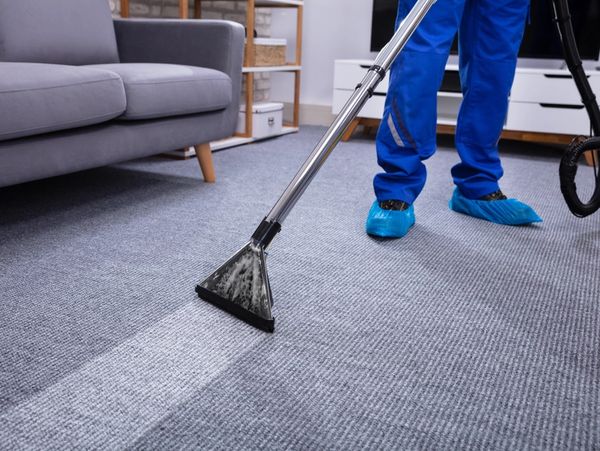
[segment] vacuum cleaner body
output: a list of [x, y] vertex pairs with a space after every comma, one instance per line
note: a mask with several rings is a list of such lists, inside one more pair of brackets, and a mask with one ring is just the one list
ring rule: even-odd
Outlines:
[[205, 280], [196, 286], [196, 292], [203, 299], [232, 314], [258, 328], [270, 332], [274, 332], [274, 319], [271, 311], [273, 303], [266, 267], [266, 251], [272, 240], [281, 229], [281, 225], [333, 150], [339, 142], [345, 131], [370, 97], [410, 38], [436, 0], [418, 0], [398, 27], [392, 39], [381, 51], [363, 79], [334, 121], [269, 213], [263, 220], [252, 236], [250, 242]]

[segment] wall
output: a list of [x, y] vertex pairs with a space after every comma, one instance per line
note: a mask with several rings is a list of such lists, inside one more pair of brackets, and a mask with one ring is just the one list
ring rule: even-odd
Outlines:
[[[323, 123], [328, 121], [332, 102], [334, 60], [341, 59], [373, 58], [375, 54], [370, 51], [372, 0], [305, 0], [304, 12], [303, 63], [301, 98], [301, 122], [306, 123]], [[282, 9], [272, 11], [271, 32], [273, 37], [285, 37], [288, 41], [288, 49], [291, 58], [295, 44], [295, 11]], [[282, 75], [272, 76], [271, 98], [290, 103], [292, 98], [289, 79]]]
[[[229, 20], [244, 24], [246, 15], [246, 1], [222, 1], [216, 0], [212, 1], [202, 0], [202, 18], [207, 19], [220, 19]], [[130, 17], [148, 17], [152, 18], [165, 17], [170, 18], [179, 16], [178, 0], [130, 0]], [[256, 31], [260, 37], [269, 37], [271, 33], [271, 9], [256, 9]], [[271, 86], [269, 73], [255, 75], [255, 101], [265, 101], [269, 99]], [[120, 0], [108, 0], [110, 6], [114, 16], [120, 15]], [[190, 6], [190, 17], [193, 17], [193, 10]]]

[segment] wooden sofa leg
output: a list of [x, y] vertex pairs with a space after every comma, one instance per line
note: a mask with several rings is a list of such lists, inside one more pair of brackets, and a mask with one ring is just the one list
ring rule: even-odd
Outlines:
[[195, 146], [196, 154], [205, 182], [210, 183], [214, 183], [216, 180], [215, 172], [212, 158], [212, 154], [210, 144], [206, 143]]

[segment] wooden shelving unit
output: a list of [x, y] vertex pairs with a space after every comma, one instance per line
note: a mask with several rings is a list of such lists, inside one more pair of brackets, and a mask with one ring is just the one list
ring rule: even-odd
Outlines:
[[[245, 102], [247, 106], [245, 121], [245, 133], [223, 140], [211, 144], [211, 149], [216, 150], [241, 145], [255, 141], [252, 128], [253, 118], [254, 90], [254, 82], [255, 74], [260, 72], [281, 73], [291, 73], [294, 77], [294, 88], [292, 118], [292, 122], [284, 122], [281, 135], [297, 132], [299, 128], [299, 104], [300, 98], [301, 76], [303, 17], [304, 0], [221, 0], [234, 2], [245, 1], [247, 5], [246, 16], [246, 27], [249, 32], [246, 40], [245, 57], [247, 64], [242, 70], [246, 85]], [[294, 60], [282, 66], [254, 66], [255, 44], [253, 31], [255, 27], [255, 8], [288, 8], [295, 9], [297, 17], [296, 24], [296, 44]], [[179, 18], [184, 19], [189, 18], [190, 5], [193, 5], [193, 18], [202, 18], [202, 0], [179, 0]], [[121, 0], [121, 17], [129, 17], [129, 0]], [[193, 154], [192, 149], [188, 153]]]

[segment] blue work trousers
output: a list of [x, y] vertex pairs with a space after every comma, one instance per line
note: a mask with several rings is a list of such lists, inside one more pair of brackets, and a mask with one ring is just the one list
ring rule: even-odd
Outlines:
[[[453, 41], [458, 31], [460, 76], [463, 98], [458, 118], [455, 142], [461, 161], [451, 169], [453, 180], [465, 197], [476, 199], [496, 191], [503, 172], [498, 153], [498, 142], [507, 113], [509, 93], [513, 83], [518, 54], [529, 10], [529, 0], [438, 0], [434, 5], [393, 65], [383, 119], [376, 139], [378, 162], [385, 172], [376, 175], [374, 182], [375, 193], [379, 201], [395, 199], [412, 204], [423, 188], [426, 180], [426, 168], [423, 161], [432, 156], [436, 148], [437, 98]], [[404, 18], [417, 0], [399, 0], [397, 26]]]

